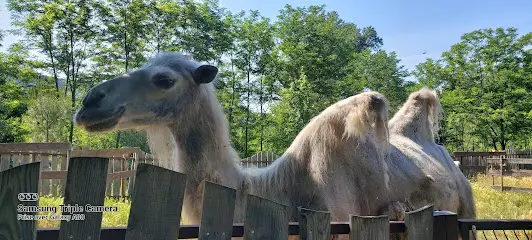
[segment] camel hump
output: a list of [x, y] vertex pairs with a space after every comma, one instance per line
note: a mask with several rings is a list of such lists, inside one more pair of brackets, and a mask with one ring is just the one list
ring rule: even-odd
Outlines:
[[435, 90], [433, 90], [425, 87], [413, 93], [408, 97], [412, 100], [418, 101], [422, 101], [422, 103], [427, 104], [430, 106], [437, 106], [440, 104], [438, 94]]
[[362, 137], [371, 134], [375, 134], [379, 140], [387, 140], [388, 132], [387, 124], [388, 118], [388, 107], [389, 105], [387, 99], [381, 94], [377, 92], [366, 92], [360, 94], [355, 97], [355, 101], [353, 102], [353, 106], [346, 119], [346, 127], [345, 131], [348, 136], [353, 137]]

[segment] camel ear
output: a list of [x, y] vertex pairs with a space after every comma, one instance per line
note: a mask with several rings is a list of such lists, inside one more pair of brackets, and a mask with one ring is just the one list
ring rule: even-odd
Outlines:
[[195, 81], [198, 85], [205, 83], [208, 83], [214, 80], [218, 72], [218, 68], [214, 66], [210, 65], [200, 65], [193, 73], [193, 77]]

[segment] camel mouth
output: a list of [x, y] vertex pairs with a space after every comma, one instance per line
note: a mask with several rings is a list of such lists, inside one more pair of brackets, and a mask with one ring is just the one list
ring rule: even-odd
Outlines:
[[88, 122], [82, 123], [78, 122], [78, 124], [82, 125], [85, 129], [86, 131], [91, 132], [103, 132], [108, 131], [114, 128], [119, 122], [125, 111], [125, 107], [122, 106], [110, 116], [105, 118], [100, 119], [86, 123]]

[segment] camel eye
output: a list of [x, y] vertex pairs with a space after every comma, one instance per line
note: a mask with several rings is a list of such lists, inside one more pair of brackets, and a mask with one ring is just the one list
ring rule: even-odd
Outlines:
[[163, 89], [168, 89], [172, 87], [175, 83], [175, 80], [167, 76], [163, 75], [156, 75], [152, 78], [153, 80], [153, 84], [157, 87]]

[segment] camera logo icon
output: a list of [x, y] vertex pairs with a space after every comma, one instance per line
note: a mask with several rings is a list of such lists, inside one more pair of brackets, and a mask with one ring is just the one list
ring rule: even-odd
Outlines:
[[40, 198], [39, 197], [38, 193], [19, 193], [18, 196], [18, 200], [21, 201], [36, 201]]

